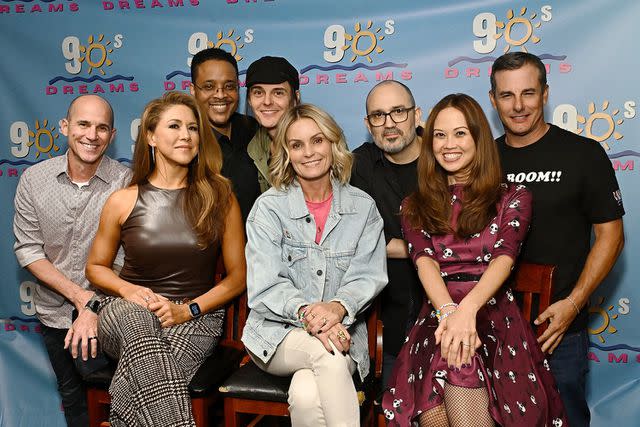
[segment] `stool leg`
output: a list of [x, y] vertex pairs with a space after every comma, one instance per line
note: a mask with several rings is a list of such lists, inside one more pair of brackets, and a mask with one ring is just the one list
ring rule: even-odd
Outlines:
[[235, 409], [235, 400], [231, 398], [224, 398], [224, 411], [225, 427], [239, 427], [239, 415]]

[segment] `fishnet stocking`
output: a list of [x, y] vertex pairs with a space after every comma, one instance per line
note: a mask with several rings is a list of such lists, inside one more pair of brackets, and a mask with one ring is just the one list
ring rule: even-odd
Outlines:
[[495, 424], [488, 411], [489, 400], [486, 388], [467, 388], [445, 384], [444, 390], [445, 394], [444, 398], [447, 417], [451, 427], [494, 427]]
[[418, 419], [420, 427], [449, 427], [449, 424], [446, 411], [444, 403], [421, 414]]

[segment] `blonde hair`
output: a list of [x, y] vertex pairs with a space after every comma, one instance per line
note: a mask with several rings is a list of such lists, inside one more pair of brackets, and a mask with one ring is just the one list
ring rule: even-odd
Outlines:
[[313, 120], [326, 138], [331, 142], [331, 147], [333, 160], [331, 166], [330, 177], [345, 185], [350, 180], [353, 157], [347, 146], [343, 131], [335, 121], [327, 112], [312, 104], [298, 104], [287, 111], [279, 120], [274, 139], [274, 152], [270, 163], [269, 172], [272, 185], [276, 188], [283, 189], [289, 186], [297, 175], [290, 162], [289, 149], [286, 136], [288, 129], [297, 121], [305, 118]]
[[231, 195], [231, 188], [228, 180], [220, 175], [223, 154], [208, 122], [207, 115], [202, 112], [195, 98], [184, 92], [165, 92], [162, 97], [153, 100], [147, 104], [142, 115], [139, 133], [136, 142], [133, 160], [133, 174], [130, 185], [140, 185], [146, 183], [155, 166], [151, 154], [151, 148], [148, 143], [151, 133], [154, 132], [162, 114], [172, 106], [183, 105], [190, 108], [197, 120], [199, 137], [199, 147], [197, 156], [190, 162], [187, 177], [187, 186], [183, 200], [183, 210], [187, 219], [194, 229], [199, 245], [204, 248], [221, 240]]

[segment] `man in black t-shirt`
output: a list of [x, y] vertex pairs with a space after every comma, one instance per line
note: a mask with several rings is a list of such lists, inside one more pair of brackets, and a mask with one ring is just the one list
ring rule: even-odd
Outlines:
[[403, 239], [400, 224], [399, 208], [403, 199], [416, 189], [417, 181], [417, 160], [420, 150], [420, 139], [416, 132], [416, 125], [420, 122], [421, 110], [417, 107], [410, 91], [404, 84], [389, 80], [377, 84], [369, 93], [367, 98], [365, 123], [372, 136], [374, 143], [366, 142], [354, 151], [355, 160], [350, 183], [368, 193], [375, 201], [384, 221], [389, 282], [381, 294], [384, 350], [383, 359], [383, 380], [385, 384], [406, 335], [409, 324], [417, 316], [422, 300], [421, 286], [415, 269], [408, 256], [407, 246]]
[[[548, 328], [538, 339], [543, 351], [547, 353], [572, 427], [589, 426], [590, 415], [585, 396], [585, 379], [588, 366], [587, 304], [589, 297], [612, 268], [624, 244], [622, 217], [624, 213], [620, 191], [612, 166], [604, 150], [597, 142], [577, 135], [545, 122], [543, 109], [548, 97], [545, 65], [534, 55], [522, 52], [504, 54], [496, 60], [492, 68], [490, 99], [504, 126], [505, 134], [497, 140], [504, 172], [508, 181], [527, 186], [533, 194], [533, 213], [531, 228], [521, 254], [523, 261], [556, 265], [552, 305], [536, 317], [535, 324], [549, 322]], [[592, 228], [596, 239], [591, 246]]]
[[210, 48], [201, 51], [194, 55], [191, 65], [191, 81], [190, 92], [196, 98], [202, 109], [206, 112], [215, 135], [222, 151], [223, 158], [222, 175], [230, 179], [241, 209], [243, 220], [245, 220], [260, 192], [257, 168], [247, 152], [247, 147], [257, 130], [258, 125], [254, 118], [240, 114], [236, 112], [239, 100], [238, 66], [234, 56], [222, 49], [216, 48]]

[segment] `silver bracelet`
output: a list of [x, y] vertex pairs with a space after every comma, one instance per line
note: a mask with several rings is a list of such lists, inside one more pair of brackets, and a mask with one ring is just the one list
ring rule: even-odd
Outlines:
[[568, 295], [565, 299], [569, 300], [573, 306], [576, 311], [577, 315], [578, 313], [579, 315], [580, 311], [577, 305], [573, 299], [569, 296]]

